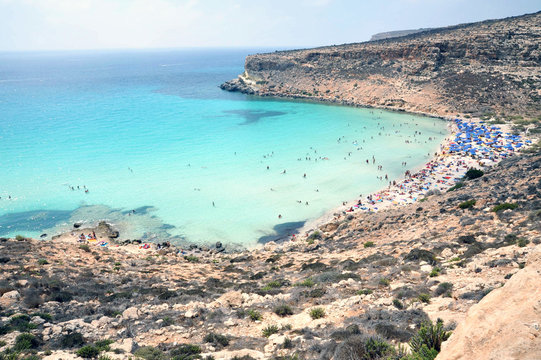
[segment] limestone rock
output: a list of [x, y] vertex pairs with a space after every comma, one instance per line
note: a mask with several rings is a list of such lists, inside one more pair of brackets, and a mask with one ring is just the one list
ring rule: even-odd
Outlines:
[[129, 338], [124, 338], [126, 339], [119, 340], [115, 342], [110, 345], [111, 350], [122, 350], [126, 353], [131, 353], [136, 350], [138, 346], [136, 342], [133, 339]]
[[242, 293], [239, 291], [231, 291], [224, 294], [219, 298], [215, 301], [225, 307], [238, 307], [242, 305], [243, 299]]
[[50, 355], [43, 357], [43, 360], [71, 360], [80, 359], [76, 354], [68, 352], [69, 351], [60, 350], [62, 351], [55, 351]]
[[541, 355], [541, 289], [539, 285], [541, 281], [541, 247], [530, 255], [529, 261], [525, 268], [518, 272], [501, 288], [492, 291], [477, 304], [471, 307], [465, 319], [457, 328], [448, 341], [443, 344], [442, 351], [438, 356], [437, 360], [482, 359], [513, 359], [530, 360], [539, 359]]
[[4, 293], [0, 299], [0, 305], [4, 307], [9, 307], [11, 306], [20, 300], [20, 295], [18, 291], [15, 290]]
[[261, 360], [265, 359], [265, 355], [261, 352], [255, 350], [247, 349], [241, 349], [243, 350], [231, 351], [225, 351], [214, 352], [211, 354], [202, 354], [205, 355], [211, 355], [217, 360], [227, 360], [232, 359], [236, 357], [241, 358], [248, 356], [257, 360]]
[[131, 307], [123, 311], [122, 315], [122, 319], [125, 320], [135, 320], [139, 319], [141, 314], [140, 310], [135, 307]]

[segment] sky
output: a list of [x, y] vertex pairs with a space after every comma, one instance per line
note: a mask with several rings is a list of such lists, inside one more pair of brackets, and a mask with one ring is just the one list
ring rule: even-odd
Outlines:
[[44, 50], [209, 47], [247, 47], [298, 48], [366, 41], [375, 33], [396, 30], [438, 27], [525, 14], [541, 10], [541, 2], [536, 0], [305, 0], [0, 0], [0, 51]]

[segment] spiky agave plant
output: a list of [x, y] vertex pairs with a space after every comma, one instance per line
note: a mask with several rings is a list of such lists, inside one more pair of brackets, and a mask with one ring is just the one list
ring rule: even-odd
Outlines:
[[443, 327], [443, 322], [439, 318], [435, 325], [431, 322], [424, 323], [421, 327], [417, 334], [412, 337], [409, 344], [411, 349], [413, 353], [421, 351], [424, 344], [429, 349], [434, 349], [438, 352], [442, 351], [441, 350], [441, 344], [445, 341], [450, 337], [451, 333], [450, 331], [445, 331]]

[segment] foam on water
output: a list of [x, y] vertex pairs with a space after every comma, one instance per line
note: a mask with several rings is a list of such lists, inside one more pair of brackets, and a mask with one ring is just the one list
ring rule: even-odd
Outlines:
[[216, 86], [242, 72], [243, 57], [253, 51], [200, 50], [193, 51], [15, 54], [0, 54], [0, 78], [8, 80], [0, 84], [0, 128], [2, 175], [0, 186], [0, 236], [22, 233], [26, 235], [52, 234], [69, 229], [73, 222], [108, 220], [119, 226], [123, 238], [163, 239], [169, 237], [176, 241], [239, 243], [249, 245], [272, 238], [277, 233], [286, 233], [341, 203], [386, 186], [377, 176], [399, 177], [406, 170], [400, 164], [407, 160], [409, 168], [422, 164], [445, 136], [446, 128], [443, 121], [400, 113], [298, 102], [263, 99], [223, 92]]

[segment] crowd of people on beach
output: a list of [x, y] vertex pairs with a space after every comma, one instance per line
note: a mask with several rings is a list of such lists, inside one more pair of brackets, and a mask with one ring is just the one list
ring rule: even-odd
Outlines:
[[[530, 140], [524, 139], [519, 135], [514, 135], [508, 132], [503, 132], [499, 126], [488, 126], [483, 122], [468, 122], [456, 118], [451, 124], [453, 135], [440, 146], [440, 150], [423, 168], [416, 172], [406, 170], [402, 181], [391, 181], [386, 188], [376, 193], [366, 196], [364, 203], [362, 199], [358, 200], [357, 204], [349, 206], [343, 213], [359, 210], [364, 211], [376, 211], [386, 207], [412, 203], [430, 191], [445, 190], [453, 186], [463, 178], [468, 169], [473, 168], [482, 169], [487, 166], [493, 165], [512, 154], [522, 147], [531, 144]], [[401, 164], [406, 167], [406, 161]]]

